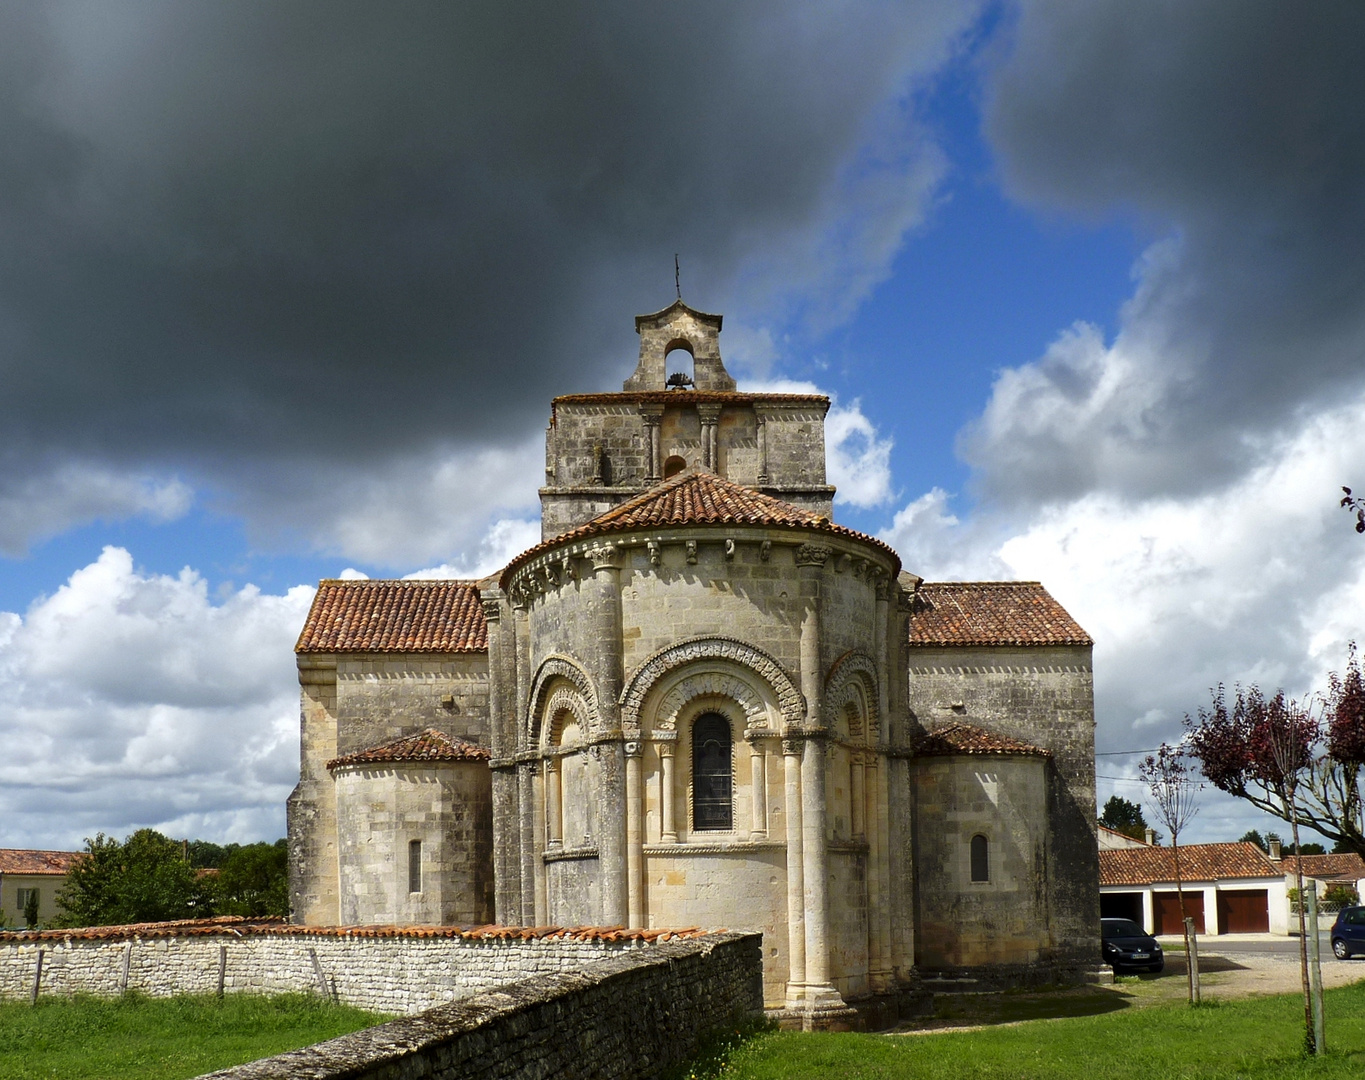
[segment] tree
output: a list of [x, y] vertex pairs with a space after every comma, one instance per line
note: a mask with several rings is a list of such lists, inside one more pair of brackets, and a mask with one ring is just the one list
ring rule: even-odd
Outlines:
[[86, 842], [86, 851], [74, 862], [57, 900], [64, 911], [59, 920], [63, 926], [107, 925], [201, 917], [212, 914], [212, 903], [207, 889], [185, 857], [184, 845], [149, 828], [133, 832], [122, 843], [101, 833]]
[[1343, 486], [1344, 497], [1340, 500], [1340, 506], [1356, 514], [1355, 530], [1359, 533], [1365, 533], [1365, 499], [1354, 497], [1351, 488]]
[[287, 915], [289, 911], [287, 872], [287, 841], [282, 839], [272, 844], [263, 842], [243, 846], [229, 845], [214, 883], [216, 913], [248, 916]]
[[1202, 785], [1194, 780], [1186, 763], [1184, 750], [1163, 743], [1155, 756], [1149, 755], [1139, 766], [1139, 776], [1147, 787], [1155, 817], [1170, 832], [1179, 907], [1187, 941], [1189, 992], [1190, 1004], [1199, 1002], [1198, 975], [1195, 963], [1195, 950], [1191, 947], [1190, 928], [1184, 899], [1178, 837], [1198, 811], [1195, 798]]
[[1099, 819], [1100, 823], [1113, 830], [1135, 839], [1144, 840], [1149, 827], [1140, 805], [1116, 795], [1112, 795], [1106, 803]]
[[[1198, 759], [1204, 776], [1218, 788], [1290, 823], [1295, 829], [1294, 851], [1299, 850], [1297, 827], [1309, 827], [1334, 842], [1334, 850], [1365, 854], [1365, 819], [1362, 815], [1360, 776], [1365, 760], [1365, 687], [1354, 642], [1349, 644], [1346, 672], [1329, 674], [1327, 689], [1303, 705], [1286, 700], [1282, 690], [1269, 698], [1257, 686], [1235, 687], [1231, 704], [1222, 684], [1213, 691], [1211, 706], [1185, 718], [1191, 753]], [[1295, 759], [1303, 758], [1304, 765], [1297, 778], [1292, 812], [1278, 785], [1282, 774], [1275, 761], [1274, 732], [1289, 738]]]
[[1251, 842], [1255, 844], [1263, 851], [1269, 852], [1269, 845], [1267, 839], [1262, 836], [1258, 830], [1250, 829], [1239, 838], [1239, 842]]
[[23, 910], [23, 917], [27, 928], [31, 930], [37, 927], [39, 916], [39, 898], [37, 889], [30, 889]]
[[[1236, 688], [1233, 706], [1229, 710], [1223, 685], [1213, 691], [1212, 709], [1199, 711], [1197, 722], [1186, 716], [1189, 745], [1207, 779], [1220, 789], [1246, 800], [1291, 824], [1294, 851], [1300, 850], [1299, 825], [1308, 824], [1327, 834], [1328, 830], [1319, 821], [1326, 817], [1340, 818], [1345, 803], [1333, 804], [1333, 792], [1344, 795], [1348, 789], [1357, 793], [1352, 813], [1358, 815], [1358, 777], [1360, 758], [1349, 767], [1350, 787], [1333, 788], [1324, 778], [1334, 775], [1344, 779], [1346, 767], [1334, 754], [1330, 740], [1325, 754], [1316, 751], [1322, 740], [1322, 725], [1312, 709], [1284, 696], [1283, 690], [1268, 698], [1256, 687]], [[1305, 1044], [1311, 1053], [1316, 1051], [1304, 905], [1298, 904], [1299, 946], [1305, 1009]], [[1360, 673], [1352, 645], [1346, 681], [1332, 676], [1334, 708], [1347, 699], [1347, 683], [1360, 684]], [[1297, 894], [1303, 896], [1302, 865], [1295, 863]], [[1355, 732], [1347, 730], [1342, 744], [1348, 744]]]

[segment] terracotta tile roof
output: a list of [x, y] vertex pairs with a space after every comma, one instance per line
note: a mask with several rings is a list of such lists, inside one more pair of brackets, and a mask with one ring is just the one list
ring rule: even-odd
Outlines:
[[78, 852], [23, 849], [0, 849], [0, 873], [9, 874], [40, 875], [62, 875], [68, 872], [72, 864], [82, 853]]
[[1285, 874], [1292, 875], [1296, 873], [1296, 866], [1301, 865], [1303, 875], [1323, 880], [1337, 880], [1354, 882], [1365, 878], [1365, 861], [1358, 853], [1352, 853], [1294, 856], [1285, 856], [1281, 861], [1281, 866]]
[[394, 762], [487, 761], [490, 755], [489, 750], [461, 738], [449, 736], [433, 727], [414, 735], [402, 737], [331, 760], [325, 764], [328, 769], [357, 765]]
[[[1272, 878], [1282, 876], [1282, 872], [1255, 843], [1242, 842], [1184, 845], [1180, 847], [1181, 880], [1187, 882], [1247, 878]], [[1174, 884], [1176, 876], [1173, 849], [1164, 845], [1143, 848], [1103, 850], [1099, 852], [1101, 885], [1121, 885]]]
[[1051, 757], [1051, 751], [1004, 736], [998, 735], [966, 723], [954, 722], [937, 727], [929, 731], [915, 743], [916, 756], [995, 755], [1019, 754]]
[[517, 556], [502, 573], [502, 586], [506, 588], [516, 567], [559, 544], [606, 534], [662, 528], [703, 525], [760, 526], [809, 530], [860, 541], [883, 551], [894, 560], [893, 574], [899, 571], [899, 557], [893, 549], [877, 539], [833, 523], [829, 519], [704, 470], [687, 470], [587, 522], [544, 542]]
[[252, 918], [236, 916], [221, 916], [216, 918], [80, 928], [0, 932], [0, 942], [124, 940], [135, 938], [148, 939], [205, 936], [247, 937], [252, 936], [291, 937], [427, 938], [478, 940], [531, 940], [554, 939], [651, 942], [705, 937], [730, 932], [726, 929], [680, 928], [642, 929], [617, 926], [578, 926], [508, 927], [489, 924], [475, 927], [377, 925], [355, 926], [298, 926], [277, 917]]
[[1093, 645], [1093, 641], [1039, 582], [949, 582], [920, 584], [913, 600], [910, 628], [911, 645], [941, 646], [946, 645]]
[[476, 582], [451, 580], [322, 580], [295, 649], [297, 653], [330, 652], [429, 652], [450, 653], [487, 651], [487, 633], [478, 586]]

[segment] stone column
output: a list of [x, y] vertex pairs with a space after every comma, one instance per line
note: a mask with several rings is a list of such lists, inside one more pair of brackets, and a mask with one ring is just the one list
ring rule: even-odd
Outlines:
[[494, 917], [499, 924], [512, 925], [519, 922], [520, 876], [515, 765], [515, 673], [508, 671], [507, 659], [513, 620], [509, 619], [505, 629], [502, 620], [503, 605], [498, 594], [490, 590], [482, 600], [488, 637], [490, 760], [493, 829]]
[[585, 583], [591, 622], [592, 676], [595, 687], [601, 728], [593, 737], [606, 740], [598, 743], [594, 751], [597, 757], [599, 782], [592, 796], [596, 801], [600, 831], [598, 840], [602, 888], [602, 918], [605, 925], [625, 924], [628, 917], [627, 826], [625, 762], [619, 716], [619, 700], [623, 679], [623, 651], [620, 585], [621, 559], [619, 549], [612, 543], [600, 543], [587, 550], [592, 569], [592, 581]]
[[768, 483], [769, 479], [768, 471], [766, 417], [761, 410], [756, 410], [757, 432], [758, 470], [757, 480], [760, 485]]
[[760, 840], [766, 838], [767, 832], [766, 799], [766, 776], [764, 748], [758, 736], [753, 734], [749, 739], [751, 774], [752, 807], [750, 840]]
[[517, 769], [521, 866], [521, 896], [519, 921], [521, 925], [535, 925], [536, 903], [537, 863], [541, 861], [535, 845], [537, 811], [533, 781], [534, 763], [528, 760], [520, 761]]
[[562, 763], [560, 757], [546, 759], [545, 767], [546, 771], [545, 780], [547, 811], [547, 846], [561, 845], [563, 840], [562, 823], [562, 790], [561, 773]]
[[642, 774], [642, 743], [632, 740], [624, 744], [626, 772], [626, 799], [628, 910], [627, 925], [632, 928], [643, 928], [646, 924], [646, 914], [644, 910], [643, 848], [644, 836]]
[[883, 757], [876, 764], [873, 785], [869, 785], [869, 794], [876, 800], [876, 814], [875, 833], [877, 838], [880, 873], [874, 920], [879, 940], [877, 953], [880, 957], [880, 968], [874, 968], [874, 975], [879, 975], [888, 990], [893, 982], [891, 883], [889, 789], [891, 778], [890, 759]]
[[658, 742], [661, 768], [661, 843], [678, 843], [675, 811], [674, 768], [674, 753], [676, 748], [675, 733], [670, 733], [670, 739]]
[[890, 614], [889, 605], [891, 584], [884, 573], [879, 571], [875, 577], [874, 633], [874, 656], [877, 667], [877, 715], [874, 720], [877, 737], [876, 741], [885, 746], [889, 741], [888, 723], [888, 674], [896, 669], [894, 659], [887, 647]]
[[662, 476], [661, 435], [660, 428], [663, 405], [640, 405], [640, 416], [645, 428], [647, 461], [645, 483], [657, 483]]
[[865, 769], [862, 754], [856, 751], [850, 755], [850, 833], [853, 840], [866, 839], [867, 833], [865, 822], [866, 813], [864, 781], [865, 777]]
[[805, 904], [803, 873], [803, 831], [801, 785], [801, 760], [804, 742], [798, 738], [787, 738], [782, 741], [785, 787], [784, 796], [786, 823], [787, 906], [789, 967], [786, 996], [787, 1007], [794, 1008], [801, 1004], [804, 994], [805, 972]]
[[803, 830], [803, 869], [806, 916], [806, 999], [809, 1006], [837, 996], [830, 981], [829, 946], [828, 876], [829, 872], [826, 805], [827, 743], [822, 733], [807, 733], [801, 764], [801, 783]]
[[866, 780], [862, 794], [868, 847], [866, 880], [869, 983], [873, 992], [884, 992], [888, 989], [885, 956], [882, 950], [881, 925], [886, 906], [882, 893], [882, 884], [885, 879], [885, 869], [882, 865], [884, 846], [879, 824], [879, 786], [881, 773], [876, 756], [869, 756], [864, 771]]
[[542, 856], [546, 848], [545, 784], [543, 775], [544, 769], [543, 763], [533, 763], [531, 767], [531, 784], [536, 811], [534, 819], [533, 841], [534, 861], [534, 922], [538, 927], [549, 924], [547, 866]]
[[701, 425], [701, 441], [704, 467], [719, 472], [717, 449], [717, 429], [721, 406], [705, 404], [697, 406]]

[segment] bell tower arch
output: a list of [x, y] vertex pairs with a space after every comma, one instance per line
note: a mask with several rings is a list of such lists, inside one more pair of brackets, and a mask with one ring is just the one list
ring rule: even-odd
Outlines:
[[725, 369], [721, 358], [718, 340], [722, 325], [722, 316], [699, 312], [689, 307], [680, 299], [655, 314], [636, 316], [635, 323], [640, 339], [640, 354], [636, 371], [622, 384], [625, 392], [666, 390], [668, 374], [665, 358], [674, 349], [683, 349], [692, 355], [694, 389], [727, 392], [736, 390], [736, 382]]

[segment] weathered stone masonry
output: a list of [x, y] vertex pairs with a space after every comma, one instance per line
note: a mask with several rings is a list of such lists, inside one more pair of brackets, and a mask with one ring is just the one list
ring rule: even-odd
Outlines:
[[283, 1080], [303, 1076], [321, 1080], [480, 1080], [485, 1077], [558, 1077], [603, 1080], [645, 1080], [692, 1055], [704, 1035], [762, 1009], [761, 952], [757, 935], [722, 934], [694, 940], [663, 943], [609, 957], [580, 973], [549, 975], [500, 987], [447, 1006], [293, 1052], [208, 1075], [219, 1080]]

